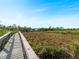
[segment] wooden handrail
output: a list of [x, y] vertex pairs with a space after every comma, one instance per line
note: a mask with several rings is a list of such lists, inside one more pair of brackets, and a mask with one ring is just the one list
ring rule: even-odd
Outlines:
[[9, 32], [4, 35], [0, 37], [0, 42], [4, 40], [4, 38], [10, 34], [12, 32]]
[[0, 52], [2, 50], [7, 42], [11, 36], [12, 36], [13, 32], [8, 32], [8, 33], [0, 37]]
[[24, 59], [39, 59], [39, 58], [35, 53], [31, 47], [26, 39], [21, 32], [19, 32], [20, 38], [22, 43], [24, 56]]

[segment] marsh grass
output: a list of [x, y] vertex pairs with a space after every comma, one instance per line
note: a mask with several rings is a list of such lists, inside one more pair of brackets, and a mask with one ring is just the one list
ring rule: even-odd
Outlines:
[[0, 36], [1, 36], [8, 32], [9, 30], [4, 29], [0, 29]]
[[[73, 59], [78, 56], [76, 55], [79, 55], [79, 53], [75, 53], [78, 51], [76, 50], [79, 50], [77, 46], [79, 45], [79, 32], [71, 31], [65, 32], [67, 31], [59, 32], [54, 32], [50, 31], [52, 32], [49, 31], [47, 32], [25, 32], [23, 33], [24, 35], [27, 39], [30, 44], [34, 50], [38, 55], [39, 56], [43, 56], [41, 58], [45, 56], [46, 58], [45, 54], [52, 55], [60, 56], [61, 55], [61, 56], [66, 54], [66, 57], [68, 54], [68, 58], [63, 58], [65, 57], [60, 58], [60, 57], [58, 59]], [[44, 58], [42, 59], [47, 59], [45, 58]], [[50, 57], [49, 59], [51, 59]], [[56, 59], [58, 58], [54, 58]], [[51, 54], [52, 53], [54, 54]], [[70, 57], [71, 55], [71, 58]]]

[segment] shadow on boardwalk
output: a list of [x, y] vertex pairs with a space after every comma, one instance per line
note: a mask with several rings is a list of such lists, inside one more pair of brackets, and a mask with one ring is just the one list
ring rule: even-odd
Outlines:
[[13, 42], [8, 42], [12, 44], [11, 45], [9, 51], [8, 50], [4, 48], [4, 50], [7, 54], [7, 55], [6, 59], [11, 59], [11, 56], [12, 52], [15, 39], [15, 35], [13, 35], [12, 39], [11, 37], [12, 41]]

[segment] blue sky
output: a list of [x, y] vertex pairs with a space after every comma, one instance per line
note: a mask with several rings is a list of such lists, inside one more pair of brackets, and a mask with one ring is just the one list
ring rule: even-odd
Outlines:
[[6, 25], [10, 25], [15, 24], [23, 26], [32, 27], [37, 27], [35, 28], [42, 27], [50, 27], [48, 26], [57, 27], [61, 27], [61, 26], [65, 28], [79, 28], [79, 0], [0, 0], [0, 23]]

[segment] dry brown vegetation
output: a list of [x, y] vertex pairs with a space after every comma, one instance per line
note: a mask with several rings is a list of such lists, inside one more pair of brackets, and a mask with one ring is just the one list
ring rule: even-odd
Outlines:
[[52, 50], [57, 51], [62, 51], [63, 50], [64, 51], [72, 57], [72, 59], [77, 58], [79, 54], [78, 52], [79, 50], [79, 33], [77, 32], [76, 34], [75, 32], [73, 33], [59, 32], [25, 32], [23, 33], [24, 35], [27, 39], [34, 50], [38, 55], [40, 55], [46, 51], [45, 48], [49, 48], [47, 49], [54, 51]]

